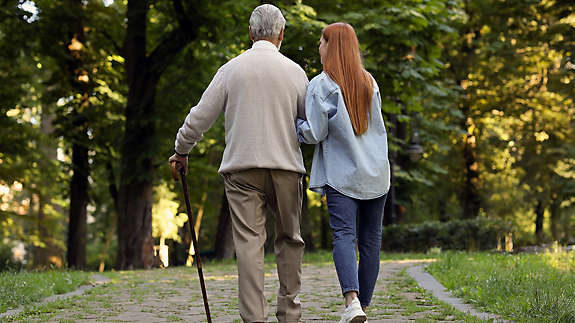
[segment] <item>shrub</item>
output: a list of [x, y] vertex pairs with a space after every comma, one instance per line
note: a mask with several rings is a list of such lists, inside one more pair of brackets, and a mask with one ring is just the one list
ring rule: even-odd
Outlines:
[[7, 244], [0, 244], [0, 272], [5, 271], [16, 271], [20, 270], [23, 266], [23, 264], [13, 259], [12, 254], [11, 245]]
[[418, 224], [405, 224], [389, 226], [383, 228], [383, 235], [382, 250], [386, 251], [401, 252], [425, 252], [431, 248], [439, 248], [443, 250], [486, 250], [493, 249], [497, 247], [498, 238], [504, 234], [512, 231], [511, 226], [506, 222], [499, 220], [491, 219], [484, 217], [479, 217], [475, 219], [459, 220], [454, 220], [447, 222], [430, 221]]

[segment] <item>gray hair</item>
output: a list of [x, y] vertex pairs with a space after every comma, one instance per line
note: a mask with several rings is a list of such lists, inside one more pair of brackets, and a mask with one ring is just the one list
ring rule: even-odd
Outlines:
[[285, 26], [286, 21], [281, 12], [280, 9], [273, 5], [269, 4], [264, 4], [255, 8], [252, 13], [249, 22], [251, 28], [252, 36], [255, 40], [264, 39], [277, 39], [281, 31]]

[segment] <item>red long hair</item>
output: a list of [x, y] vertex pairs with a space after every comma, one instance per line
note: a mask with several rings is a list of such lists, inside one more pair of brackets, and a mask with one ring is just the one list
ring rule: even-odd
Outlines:
[[370, 74], [363, 68], [357, 36], [352, 26], [346, 23], [337, 22], [329, 25], [324, 28], [322, 32], [322, 36], [328, 45], [326, 54], [323, 63], [324, 70], [330, 77], [334, 81], [338, 84], [342, 91], [345, 103], [355, 134], [360, 135], [366, 132], [371, 118], [371, 102], [373, 94], [373, 81]]

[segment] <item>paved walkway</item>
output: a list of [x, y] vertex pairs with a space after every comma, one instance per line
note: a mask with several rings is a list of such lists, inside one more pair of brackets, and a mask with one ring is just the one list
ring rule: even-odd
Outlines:
[[[111, 273], [109, 282], [86, 291], [81, 295], [25, 311], [13, 321], [26, 320], [48, 322], [206, 322], [202, 298], [195, 267], [193, 268], [178, 268]], [[371, 305], [366, 312], [370, 323], [419, 321], [428, 322], [462, 322], [471, 320], [460, 312], [442, 304], [423, 290], [407, 272], [426, 261], [385, 261], [381, 263], [379, 278]], [[303, 310], [302, 322], [337, 322], [344, 307], [335, 270], [332, 262], [304, 265], [301, 299]], [[241, 322], [237, 308], [237, 272], [234, 264], [224, 265], [215, 265], [205, 264], [204, 270], [213, 322]], [[269, 306], [269, 322], [277, 322], [274, 315], [276, 298], [275, 294], [279, 286], [275, 266], [267, 265], [265, 281], [265, 293]]]

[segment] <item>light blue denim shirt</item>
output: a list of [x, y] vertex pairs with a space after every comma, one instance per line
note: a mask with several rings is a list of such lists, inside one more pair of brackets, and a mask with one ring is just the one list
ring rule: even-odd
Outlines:
[[326, 73], [322, 72], [310, 81], [307, 89], [305, 107], [307, 120], [297, 119], [298, 141], [309, 144], [316, 144], [311, 171], [309, 189], [324, 195], [323, 187], [327, 185], [349, 197], [357, 199], [373, 199], [383, 196], [390, 190], [390, 169], [388, 155], [387, 135], [381, 111], [381, 98], [378, 86], [374, 79], [374, 92], [371, 105], [371, 120], [368, 129], [364, 134], [356, 136], [353, 129], [345, 104], [341, 89]]

